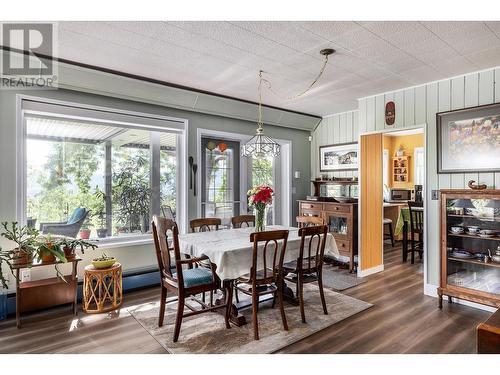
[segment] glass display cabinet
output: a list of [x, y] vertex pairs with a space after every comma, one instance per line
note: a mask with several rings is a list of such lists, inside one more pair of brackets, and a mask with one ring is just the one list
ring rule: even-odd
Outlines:
[[462, 299], [495, 307], [500, 307], [500, 190], [441, 190], [441, 274], [440, 289], [438, 287], [439, 305], [441, 309], [443, 295], [448, 296], [450, 302], [452, 297]]

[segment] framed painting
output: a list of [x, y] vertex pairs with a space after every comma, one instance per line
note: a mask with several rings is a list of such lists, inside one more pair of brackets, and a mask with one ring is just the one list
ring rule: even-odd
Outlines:
[[437, 129], [437, 170], [438, 174], [449, 173], [488, 172], [500, 172], [500, 103], [496, 104], [487, 105], [445, 112], [437, 113], [436, 117]]
[[333, 145], [320, 146], [319, 150], [320, 166], [320, 172], [356, 170], [358, 169], [358, 145], [355, 141], [354, 143], [337, 144]]

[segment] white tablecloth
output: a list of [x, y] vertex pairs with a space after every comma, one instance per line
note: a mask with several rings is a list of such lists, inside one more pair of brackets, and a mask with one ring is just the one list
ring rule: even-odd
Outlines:
[[[217, 273], [222, 280], [229, 279], [235, 279], [249, 272], [252, 262], [252, 249], [253, 245], [250, 241], [250, 234], [254, 231], [253, 227], [246, 227], [244, 228], [202, 232], [179, 235], [179, 243], [181, 252], [195, 257], [199, 257], [203, 254], [209, 257], [211, 261], [217, 265]], [[285, 256], [285, 262], [291, 261], [297, 258], [299, 254], [300, 240], [298, 236], [298, 228], [274, 225], [266, 227], [267, 230], [278, 230], [285, 229], [289, 230], [289, 234]], [[335, 257], [339, 256], [337, 245], [332, 235], [328, 232], [325, 248], [325, 255], [330, 255]]]

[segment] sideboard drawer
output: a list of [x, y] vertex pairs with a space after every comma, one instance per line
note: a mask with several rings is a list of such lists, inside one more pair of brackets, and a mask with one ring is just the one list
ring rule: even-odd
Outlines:
[[351, 210], [351, 206], [345, 205], [341, 205], [327, 204], [329, 205], [325, 205], [324, 210], [330, 212], [338, 212], [349, 213]]
[[323, 205], [320, 203], [313, 203], [301, 202], [300, 208], [302, 209], [300, 210], [315, 210], [320, 211], [323, 209]]
[[337, 238], [335, 238], [336, 243], [340, 254], [349, 256], [350, 252], [350, 241], [346, 240], [342, 240]]

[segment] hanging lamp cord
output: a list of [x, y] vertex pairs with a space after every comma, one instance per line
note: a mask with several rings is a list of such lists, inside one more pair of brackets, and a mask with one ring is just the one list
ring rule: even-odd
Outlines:
[[260, 92], [262, 83], [264, 83], [267, 89], [276, 96], [282, 99], [289, 100], [293, 100], [298, 98], [304, 95], [311, 90], [321, 77], [326, 69], [329, 55], [325, 55], [325, 58], [322, 66], [318, 74], [305, 90], [295, 95], [291, 96], [283, 96], [278, 93], [273, 89], [270, 81], [262, 77], [262, 73], [266, 73], [260, 69], [259, 75], [260, 79], [259, 86], [259, 107], [261, 104], [261, 98], [262, 96]]

